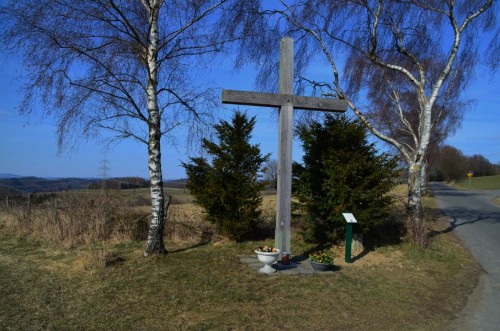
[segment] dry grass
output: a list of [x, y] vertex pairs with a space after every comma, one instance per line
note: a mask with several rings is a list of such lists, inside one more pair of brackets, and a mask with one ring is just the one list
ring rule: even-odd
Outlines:
[[[103, 267], [115, 259], [109, 250], [109, 244], [130, 241], [142, 241], [146, 239], [149, 226], [150, 208], [142, 203], [149, 191], [145, 189], [116, 191], [112, 190], [99, 191], [101, 190], [63, 192], [46, 197], [40, 196], [21, 201], [9, 207], [2, 206], [0, 217], [0, 225], [7, 228], [19, 235], [28, 235], [47, 243], [56, 244], [67, 249], [85, 247], [86, 249], [82, 252], [89, 268]], [[168, 193], [179, 193], [173, 197], [171, 206], [167, 214], [165, 234], [167, 240], [178, 242], [207, 242], [212, 240], [214, 233], [212, 226], [203, 220], [202, 211], [197, 207], [189, 203], [192, 199], [184, 190], [176, 189], [167, 189]]]
[[169, 242], [187, 242], [206, 243], [210, 242], [214, 239], [215, 231], [214, 227], [203, 219], [203, 212], [201, 208], [192, 204], [184, 204], [182, 205], [171, 205], [168, 212], [165, 231], [165, 240]]
[[[209, 236], [214, 235], [212, 227], [203, 221], [202, 210], [191, 204], [173, 204], [170, 208], [166, 225], [167, 255], [142, 258], [144, 242], [133, 240], [130, 220], [149, 212], [149, 207], [132, 206], [128, 209], [120, 197], [118, 206], [115, 226], [110, 233], [96, 228], [94, 236], [99, 239], [106, 232], [105, 250], [93, 253], [86, 241], [69, 245], [25, 232], [18, 232], [18, 215], [0, 213], [0, 329], [25, 330], [48, 329], [179, 330], [242, 330], [265, 329], [343, 330], [347, 329], [370, 330], [446, 330], [464, 305], [467, 296], [475, 286], [480, 269], [470, 256], [449, 233], [435, 236], [427, 250], [419, 250], [408, 244], [391, 245], [364, 253], [350, 265], [342, 262], [343, 247], [336, 247], [338, 271], [330, 275], [263, 276], [239, 261], [240, 257], [250, 255], [261, 242], [234, 243], [226, 241], [208, 243]], [[274, 224], [275, 196], [265, 196], [263, 203], [263, 219]], [[298, 232], [294, 230], [292, 239], [293, 253], [298, 254], [311, 250], [311, 245], [303, 242]], [[44, 219], [39, 211], [31, 211], [39, 222]], [[105, 268], [95, 268], [95, 261], [104, 261]], [[431, 226], [438, 230], [442, 223], [433, 220]], [[74, 215], [87, 214], [77, 209], [72, 211]]]
[[239, 261], [240, 256], [249, 255], [258, 243], [254, 242], [242, 244], [220, 243], [185, 249], [169, 246], [170, 253], [166, 256], [142, 258], [142, 244], [118, 244], [109, 248], [122, 258], [104, 269], [85, 270], [77, 250], [66, 250], [2, 233], [0, 240], [0, 329], [32, 330], [37, 329], [190, 330], [232, 330], [275, 329], [306, 330], [393, 330], [408, 329], [444, 330], [464, 305], [466, 296], [473, 288], [478, 267], [461, 247], [448, 236], [442, 236], [424, 253], [406, 245], [388, 247], [369, 253], [351, 265], [340, 264], [341, 270], [329, 275], [266, 276], [259, 274]]

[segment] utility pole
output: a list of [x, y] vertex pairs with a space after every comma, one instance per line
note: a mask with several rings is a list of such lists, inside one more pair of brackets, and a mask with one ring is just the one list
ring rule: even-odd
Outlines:
[[99, 176], [101, 179], [101, 189], [105, 189], [106, 187], [106, 180], [108, 179], [109, 175], [110, 168], [109, 165], [109, 161], [108, 163], [106, 152], [103, 160], [100, 163], [99, 172]]

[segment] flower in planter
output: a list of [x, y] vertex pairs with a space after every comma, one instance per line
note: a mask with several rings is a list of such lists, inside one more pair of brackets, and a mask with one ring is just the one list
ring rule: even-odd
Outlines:
[[264, 245], [266, 246], [259, 246], [257, 250], [257, 251], [262, 252], [277, 252], [277, 249], [275, 247]]
[[314, 262], [326, 264], [333, 264], [333, 261], [334, 257], [332, 253], [328, 252], [316, 252], [309, 255], [309, 259]]

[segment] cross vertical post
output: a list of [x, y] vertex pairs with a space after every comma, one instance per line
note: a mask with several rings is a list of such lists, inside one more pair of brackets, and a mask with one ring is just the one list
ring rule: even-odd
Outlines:
[[[279, 113], [279, 137], [278, 150], [277, 207], [275, 237], [275, 247], [279, 248], [283, 252], [290, 252], [291, 220], [291, 189], [292, 167], [293, 114], [293, 107], [291, 100], [281, 105]], [[280, 67], [279, 94], [293, 95], [293, 39], [289, 38], [283, 38], [280, 43]]]

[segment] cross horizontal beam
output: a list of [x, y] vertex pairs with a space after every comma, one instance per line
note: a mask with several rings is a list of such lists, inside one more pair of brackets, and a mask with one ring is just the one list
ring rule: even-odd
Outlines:
[[227, 104], [231, 104], [255, 106], [274, 107], [280, 107], [287, 104], [291, 104], [294, 109], [315, 110], [325, 111], [344, 112], [347, 110], [347, 101], [338, 99], [297, 96], [288, 94], [280, 94], [264, 93], [233, 90], [222, 90], [222, 103]]

